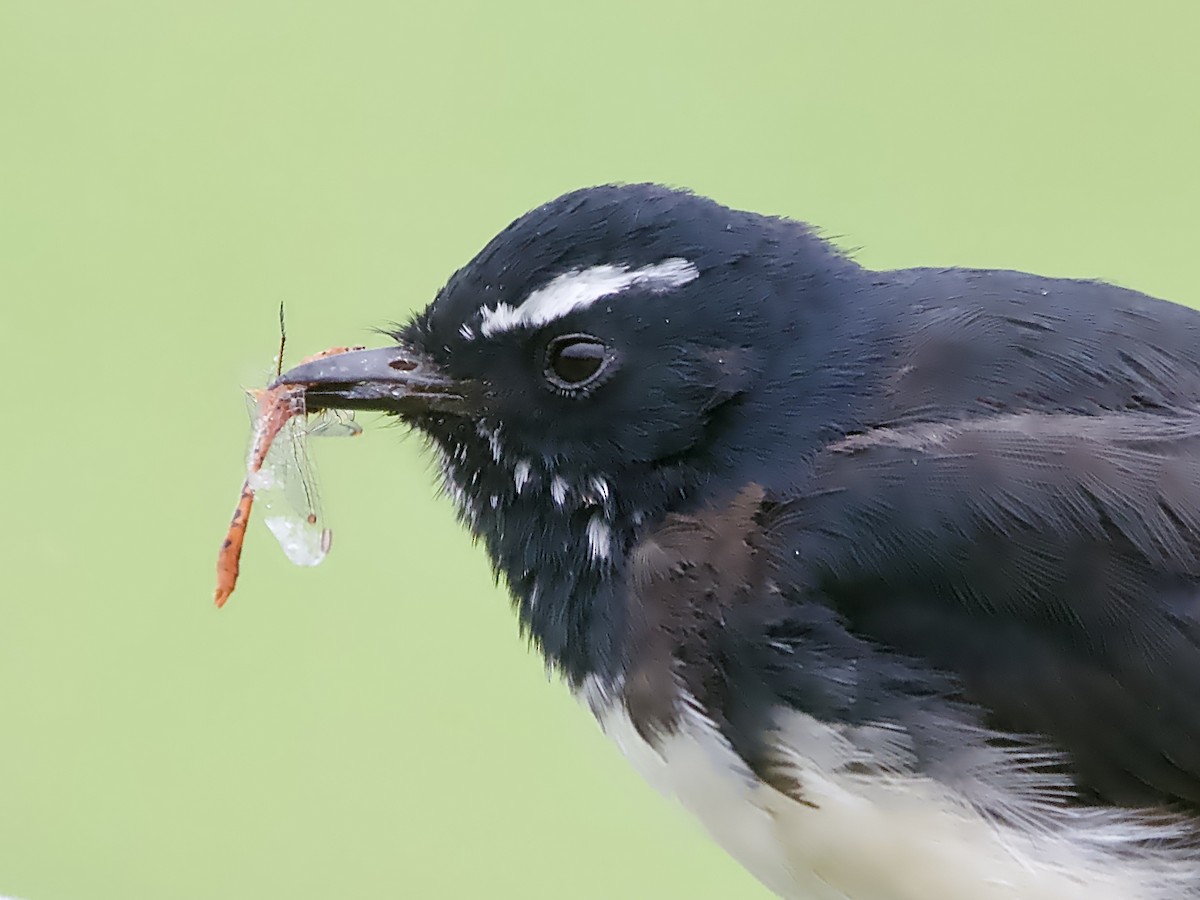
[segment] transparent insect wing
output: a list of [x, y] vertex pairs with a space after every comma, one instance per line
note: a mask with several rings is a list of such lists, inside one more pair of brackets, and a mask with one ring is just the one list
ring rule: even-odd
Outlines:
[[354, 419], [353, 412], [344, 410], [324, 410], [311, 416], [306, 424], [305, 429], [308, 435], [316, 437], [344, 437], [355, 436], [361, 433], [362, 428]]
[[[308, 435], [353, 436], [362, 432], [350, 412], [327, 411], [308, 417], [305, 401], [305, 387], [278, 384], [284, 345], [281, 308], [281, 342], [275, 368], [275, 378], [269, 387], [247, 391], [253, 426], [246, 461], [246, 477], [217, 559], [217, 580], [213, 601], [221, 608], [236, 587], [247, 524], [254, 504], [258, 504], [267, 525], [291, 562], [304, 566], [318, 565], [330, 550], [331, 532], [325, 527], [313, 470], [307, 452]], [[358, 348], [333, 347], [313, 357], [318, 358]]]
[[[263, 519], [290, 561], [299, 566], [315, 566], [323, 560], [329, 549], [332, 534], [325, 528], [314, 471], [307, 450], [308, 425], [302, 407], [292, 409], [292, 414], [279, 430], [254, 481], [256, 502], [261, 505], [264, 513]], [[298, 392], [289, 402], [303, 404], [303, 393]]]

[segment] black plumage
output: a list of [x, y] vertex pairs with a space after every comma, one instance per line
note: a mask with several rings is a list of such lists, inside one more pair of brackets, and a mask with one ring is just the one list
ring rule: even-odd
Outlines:
[[[366, 406], [396, 413], [427, 435], [442, 461], [447, 489], [511, 589], [523, 626], [572, 686], [619, 707], [651, 747], [682, 731], [694, 711], [763, 783], [817, 812], [786, 723], [794, 713], [835, 730], [846, 777], [920, 776], [957, 793], [991, 823], [1045, 817], [1023, 827], [1070, 833], [1064, 811], [1129, 808], [1147, 824], [1165, 815], [1179, 833], [1145, 858], [1195, 862], [1177, 842], [1200, 817], [1200, 312], [1111, 285], [1003, 271], [862, 269], [800, 223], [735, 211], [693, 195], [648, 184], [579, 190], [532, 211], [502, 232], [396, 338], [393, 356], [375, 357], [353, 376], [326, 360], [298, 367], [282, 380], [306, 385], [310, 406]], [[1145, 897], [1200, 896], [1200, 886], [1182, 877]], [[1110, 843], [1116, 857], [1156, 843], [1148, 830]]]

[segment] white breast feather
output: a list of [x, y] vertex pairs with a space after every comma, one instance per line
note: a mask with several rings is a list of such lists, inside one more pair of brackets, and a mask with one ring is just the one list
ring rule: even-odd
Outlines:
[[1183, 848], [1181, 829], [1167, 818], [1132, 811], [1067, 806], [1057, 800], [1058, 784], [1027, 750], [981, 746], [980, 759], [951, 786], [909, 770], [906, 736], [890, 725], [847, 728], [832, 726], [790, 709], [779, 716], [779, 759], [798, 783], [804, 804], [755, 778], [702, 710], [690, 698], [685, 702], [680, 728], [654, 748], [638, 734], [620, 701], [611, 701], [592, 686], [583, 692], [604, 730], [648, 781], [663, 793], [677, 797], [726, 850], [778, 896], [795, 900], [1200, 900], [1200, 853]]

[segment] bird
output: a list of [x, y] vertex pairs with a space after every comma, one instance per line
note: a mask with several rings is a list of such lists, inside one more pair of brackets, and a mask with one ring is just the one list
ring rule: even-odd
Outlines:
[[383, 345], [304, 362], [277, 380], [303, 389], [308, 409], [376, 409], [421, 433], [437, 459], [442, 488], [506, 585], [522, 630], [640, 773], [693, 814], [716, 842], [777, 896], [799, 900], [1186, 900], [1200, 895], [1200, 311], [1105, 282], [966, 268], [867, 269], [802, 221], [735, 209], [688, 190], [647, 183], [583, 187], [536, 207], [502, 230]]

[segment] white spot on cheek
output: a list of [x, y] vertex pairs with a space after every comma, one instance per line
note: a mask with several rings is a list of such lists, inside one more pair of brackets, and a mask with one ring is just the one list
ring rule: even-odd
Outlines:
[[591, 517], [587, 526], [586, 532], [590, 557], [597, 562], [609, 559], [612, 551], [611, 529], [600, 515]]
[[601, 265], [565, 273], [554, 278], [542, 287], [534, 291], [517, 307], [502, 302], [493, 309], [482, 310], [481, 332], [486, 337], [524, 327], [540, 327], [563, 317], [576, 310], [586, 308], [604, 298], [636, 288], [655, 293], [664, 293], [687, 284], [700, 276], [693, 262], [680, 258], [669, 258], [659, 263], [632, 270], [625, 266]]
[[494, 428], [490, 427], [486, 420], [480, 420], [476, 425], [476, 430], [477, 434], [488, 442], [494, 462], [500, 463], [503, 454], [500, 433], [501, 430], [499, 426]]
[[459, 333], [466, 341], [472, 341], [475, 339], [476, 335], [470, 325], [465, 323], [460, 326]]
[[604, 478], [597, 476], [593, 476], [590, 480], [590, 485], [599, 502], [605, 504], [609, 503], [610, 497], [610, 488], [607, 482]]
[[515, 490], [519, 495], [529, 480], [531, 471], [531, 465], [529, 461], [522, 459], [516, 465], [514, 471], [514, 478]]
[[551, 495], [556, 505], [561, 508], [565, 505], [568, 489], [568, 483], [560, 476], [556, 476], [552, 479], [551, 488]]

